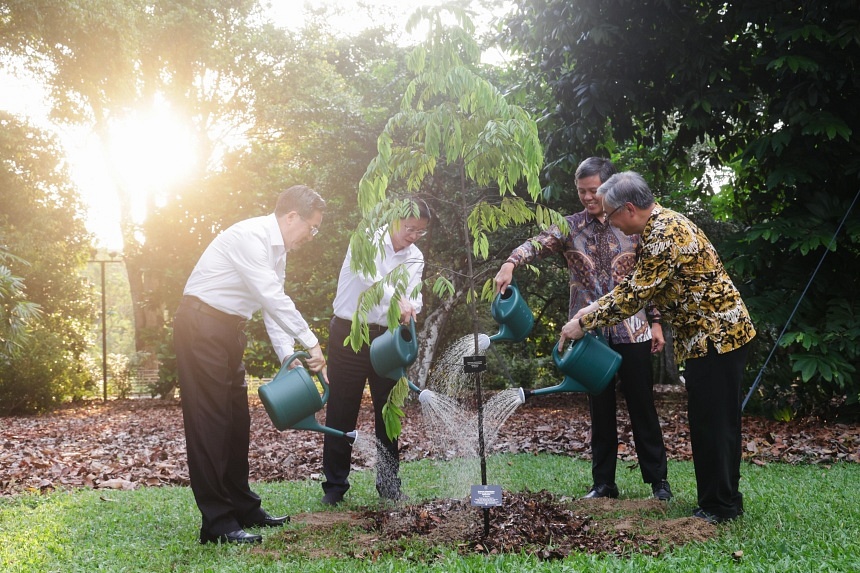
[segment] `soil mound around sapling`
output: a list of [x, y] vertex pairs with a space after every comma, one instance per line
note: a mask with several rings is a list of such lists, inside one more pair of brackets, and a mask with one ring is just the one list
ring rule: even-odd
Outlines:
[[484, 509], [471, 506], [469, 498], [432, 500], [412, 505], [383, 507], [350, 512], [325, 512], [295, 516], [290, 530], [282, 532], [287, 551], [312, 557], [331, 556], [374, 558], [384, 555], [399, 555], [408, 550], [415, 557], [415, 547], [426, 547], [428, 558], [433, 559], [435, 549], [444, 547], [462, 554], [488, 554], [525, 553], [546, 560], [563, 558], [574, 553], [627, 555], [644, 554], [656, 556], [688, 542], [703, 542], [716, 535], [717, 527], [695, 518], [670, 519], [665, 516], [666, 504], [655, 500], [573, 500], [541, 491], [537, 492], [504, 493], [502, 506], [488, 509], [489, 530], [485, 536]]

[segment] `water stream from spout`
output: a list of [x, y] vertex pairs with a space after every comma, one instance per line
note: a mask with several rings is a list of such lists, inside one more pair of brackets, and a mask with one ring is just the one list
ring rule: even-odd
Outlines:
[[[462, 496], [463, 484], [474, 483], [475, 466], [480, 455], [478, 433], [478, 413], [469, 409], [462, 401], [473, 396], [474, 377], [464, 373], [463, 357], [475, 355], [475, 339], [473, 335], [467, 335], [453, 342], [442, 354], [428, 379], [427, 387], [429, 391], [422, 392], [420, 402], [425, 433], [431, 441], [431, 447], [446, 463], [443, 480], [449, 483], [438, 485]], [[484, 438], [484, 448], [487, 453], [491, 452], [501, 428], [523, 402], [520, 389], [510, 388], [496, 393], [483, 404]], [[354, 453], [364, 459], [369, 466], [374, 466], [378, 476], [391, 475], [394, 461], [389, 458], [372, 432], [361, 431], [353, 444]], [[488, 335], [480, 334], [478, 342], [478, 354], [484, 354], [491, 344]]]

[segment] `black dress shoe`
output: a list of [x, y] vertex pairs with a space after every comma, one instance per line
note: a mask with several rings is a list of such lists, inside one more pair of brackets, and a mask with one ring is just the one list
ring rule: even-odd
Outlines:
[[668, 481], [664, 479], [660, 481], [652, 483], [652, 491], [655, 498], [661, 501], [669, 501], [673, 497], [670, 486]]
[[618, 487], [614, 484], [596, 484], [591, 489], [582, 499], [613, 498], [617, 498], [619, 495]]
[[739, 516], [730, 517], [717, 515], [709, 512], [697, 506], [692, 513], [693, 517], [700, 519], [715, 525], [725, 523], [735, 519]]
[[326, 505], [335, 506], [343, 501], [343, 494], [336, 492], [329, 492], [325, 493], [321, 500], [322, 503]]
[[262, 536], [248, 533], [241, 529], [218, 535], [201, 535], [200, 540], [200, 544], [215, 543], [225, 543], [248, 544], [257, 544], [262, 542]]
[[290, 521], [290, 517], [286, 515], [278, 517], [274, 517], [264, 511], [264, 517], [261, 519], [254, 522], [244, 523], [242, 527], [279, 527]]

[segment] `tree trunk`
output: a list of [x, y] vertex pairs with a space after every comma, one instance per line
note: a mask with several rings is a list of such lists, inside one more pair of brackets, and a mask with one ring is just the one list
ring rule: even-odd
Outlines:
[[[127, 272], [132, 303], [135, 347], [136, 352], [147, 352], [150, 358], [146, 368], [157, 368], [155, 342], [156, 338], [146, 333], [159, 332], [164, 319], [158, 309], [154, 309], [146, 303], [153, 285], [147, 284], [153, 280], [140, 265], [138, 256], [141, 251], [141, 246], [135, 235], [137, 228], [133, 215], [130, 192], [124, 188], [122, 178], [113, 161], [106, 154], [105, 162], [119, 202], [120, 229], [123, 242], [123, 259]], [[106, 116], [100, 108], [96, 107], [93, 112], [96, 117], [94, 131], [103, 144], [104, 153], [108, 153], [109, 131]], [[150, 197], [148, 208], [152, 208], [152, 201]]]
[[456, 305], [465, 292], [461, 288], [452, 297], [442, 300], [440, 305], [427, 315], [420, 330], [418, 337], [419, 341], [418, 357], [410, 370], [410, 377], [417, 386], [424, 389], [446, 324], [452, 308]]

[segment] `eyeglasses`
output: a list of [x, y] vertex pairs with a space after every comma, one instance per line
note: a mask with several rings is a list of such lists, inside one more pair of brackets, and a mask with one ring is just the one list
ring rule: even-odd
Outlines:
[[423, 229], [417, 229], [414, 227], [408, 226], [404, 226], [403, 228], [407, 235], [413, 235], [419, 238], [426, 236], [429, 230]]
[[319, 233], [319, 229], [318, 226], [312, 225], [307, 221], [308, 220], [301, 216], [299, 217], [310, 226], [310, 232], [312, 237], [314, 237]]
[[609, 222], [611, 218], [618, 210], [622, 209], [625, 205], [626, 204], [622, 204], [617, 207], [611, 212], [608, 214], [604, 216], [604, 222]]

